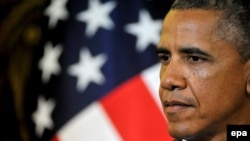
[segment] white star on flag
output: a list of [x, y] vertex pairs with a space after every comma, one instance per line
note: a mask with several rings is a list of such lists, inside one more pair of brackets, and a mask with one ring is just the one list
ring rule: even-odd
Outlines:
[[52, 111], [54, 110], [55, 106], [55, 102], [51, 99], [47, 101], [45, 99], [43, 96], [39, 96], [38, 101], [38, 105], [37, 109], [32, 115], [32, 119], [36, 126], [35, 130], [37, 135], [37, 136], [41, 137], [45, 129], [45, 128], [50, 129], [52, 129], [54, 125], [52, 119], [51, 114], [52, 116]]
[[49, 16], [49, 28], [53, 29], [54, 28], [55, 28], [59, 20], [65, 20], [67, 19], [69, 15], [67, 10], [66, 8], [66, 4], [68, 0], [52, 0], [51, 4], [45, 11], [45, 15]]
[[105, 78], [102, 73], [101, 70], [101, 68], [107, 60], [107, 58], [104, 54], [100, 54], [94, 57], [93, 57], [88, 49], [82, 49], [80, 52], [80, 59], [78, 63], [73, 65], [69, 67], [68, 71], [70, 75], [77, 77], [77, 87], [78, 91], [83, 92], [91, 82], [101, 85], [105, 82]]
[[62, 53], [62, 49], [61, 45], [58, 45], [53, 48], [52, 43], [51, 44], [50, 42], [45, 45], [44, 54], [43, 58], [40, 60], [38, 66], [39, 68], [42, 72], [42, 81], [43, 83], [47, 83], [49, 81], [52, 74], [57, 75], [61, 72], [61, 68], [59, 64], [59, 58]]
[[136, 46], [138, 51], [141, 52], [143, 52], [150, 44], [151, 43], [155, 45], [157, 45], [159, 41], [160, 37], [160, 32], [162, 24], [162, 20], [153, 20], [150, 15], [146, 10], [141, 10], [139, 16], [139, 22], [137, 23], [132, 23], [125, 26], [125, 30], [126, 32], [136, 36], [137, 38]]
[[86, 22], [87, 25], [86, 34], [89, 37], [93, 36], [97, 31], [99, 27], [100, 29], [101, 27], [105, 29], [110, 30], [114, 28], [114, 24], [109, 15], [115, 7], [116, 6], [116, 2], [112, 1], [107, 2], [103, 4], [101, 4], [99, 0], [89, 0], [89, 9], [80, 13], [76, 16], [76, 19], [82, 22]]

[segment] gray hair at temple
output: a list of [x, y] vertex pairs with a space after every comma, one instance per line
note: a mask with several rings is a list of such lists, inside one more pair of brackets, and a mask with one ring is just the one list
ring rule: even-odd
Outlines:
[[243, 62], [245, 62], [250, 59], [250, 1], [248, 0], [175, 0], [175, 1], [172, 6], [171, 9], [176, 9], [181, 10], [194, 9], [209, 10], [218, 11], [220, 14], [220, 18], [218, 22], [217, 28], [215, 30], [217, 35], [219, 35], [218, 37], [228, 42], [229, 43], [234, 45], [237, 49], [241, 57]]

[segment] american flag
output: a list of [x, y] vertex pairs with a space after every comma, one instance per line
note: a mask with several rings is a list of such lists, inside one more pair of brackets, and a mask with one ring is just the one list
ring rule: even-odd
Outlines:
[[172, 139], [167, 132], [167, 122], [163, 114], [158, 96], [159, 78], [158, 74], [160, 66], [155, 53], [155, 49], [159, 39], [163, 19], [170, 5], [171, 1], [135, 0], [50, 0], [43, 11], [43, 17], [39, 24], [42, 30], [43, 35], [41, 43], [34, 52], [33, 65], [29, 82], [27, 86], [27, 92], [25, 104], [27, 121], [29, 125], [32, 135], [30, 140], [63, 141], [166, 141]]

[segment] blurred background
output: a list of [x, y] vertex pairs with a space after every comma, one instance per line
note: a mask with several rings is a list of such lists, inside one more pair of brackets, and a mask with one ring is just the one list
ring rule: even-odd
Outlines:
[[104, 141], [121, 140], [130, 141], [171, 140], [167, 132], [167, 123], [161, 111], [158, 98], [158, 62], [155, 50], [159, 39], [162, 21], [172, 2], [171, 0], [55, 0], [0, 0], [0, 131], [0, 141], [37, 141], [41, 140], [64, 141], [96, 141], [100, 140]]

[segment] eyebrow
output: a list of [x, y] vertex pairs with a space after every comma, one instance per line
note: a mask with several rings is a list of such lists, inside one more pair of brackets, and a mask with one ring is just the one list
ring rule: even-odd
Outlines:
[[162, 47], [158, 47], [156, 50], [156, 54], [162, 53], [167, 54], [165, 53], [170, 53], [170, 51], [166, 48]]
[[[206, 52], [201, 50], [197, 47], [183, 47], [179, 49], [179, 52], [185, 54], [189, 54], [193, 55], [192, 54], [205, 56], [208, 57], [213, 57], [207, 53]], [[170, 52], [167, 48], [163, 47], [159, 47], [156, 49], [156, 53], [158, 54], [160, 53], [169, 54]]]
[[180, 48], [179, 51], [180, 52], [186, 54], [191, 54], [200, 55], [208, 57], [213, 57], [207, 53], [204, 51], [203, 51], [196, 47], [182, 47], [184, 48]]

